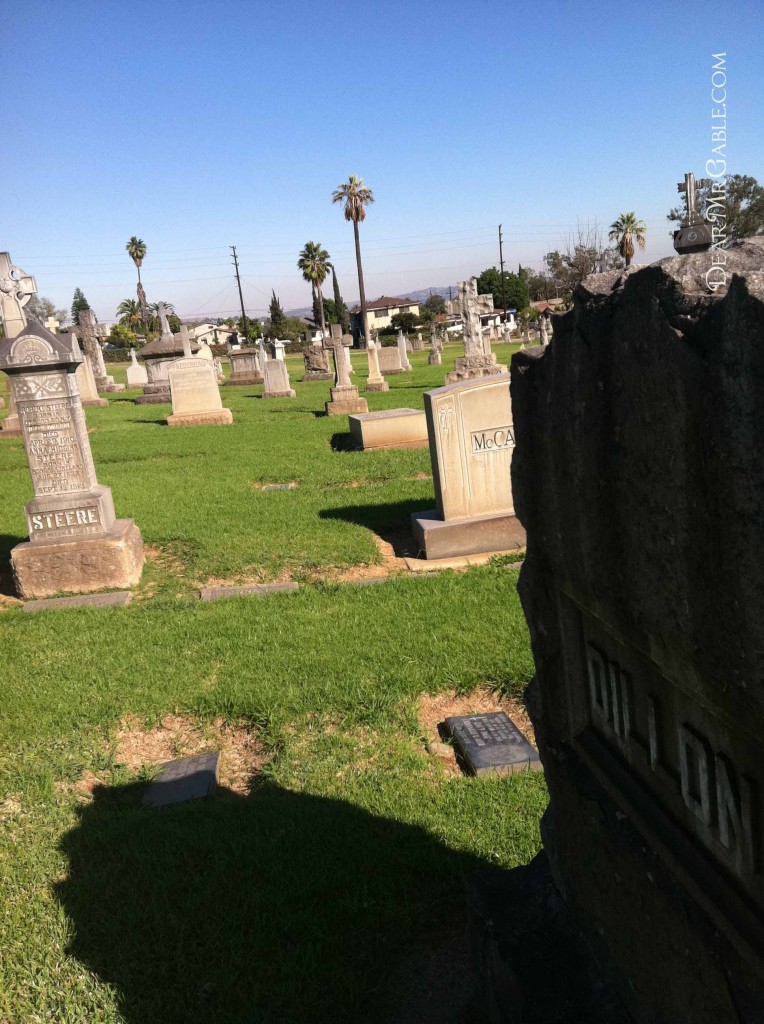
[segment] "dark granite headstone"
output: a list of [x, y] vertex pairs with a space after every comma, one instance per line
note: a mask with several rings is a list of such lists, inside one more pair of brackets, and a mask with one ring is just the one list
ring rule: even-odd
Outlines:
[[477, 776], [492, 775], [507, 775], [529, 767], [539, 769], [541, 765], [536, 751], [503, 711], [490, 713], [448, 717], [445, 721], [446, 727], [453, 737], [455, 745], [472, 773]]
[[511, 469], [516, 512], [528, 532], [519, 588], [532, 639], [536, 676], [526, 697], [551, 798], [540, 829], [554, 879], [606, 974], [638, 1024], [760, 1024], [764, 1018], [764, 541], [764, 236], [587, 279], [576, 290], [573, 309], [556, 319], [552, 344], [513, 356], [511, 390], [516, 446]]
[[220, 753], [217, 751], [175, 760], [165, 763], [149, 786], [141, 803], [146, 807], [161, 807], [191, 800], [201, 799], [215, 794], [217, 786], [217, 776]]

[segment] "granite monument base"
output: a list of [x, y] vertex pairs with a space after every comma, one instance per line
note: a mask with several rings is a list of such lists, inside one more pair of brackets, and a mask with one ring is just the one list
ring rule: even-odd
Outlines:
[[296, 398], [296, 391], [293, 389], [287, 389], [283, 390], [263, 392], [262, 399], [279, 398]]
[[143, 395], [136, 397], [134, 401], [137, 404], [160, 404], [164, 403], [171, 404], [171, 394], [168, 379], [160, 384], [150, 384], [145, 386], [143, 390]]
[[233, 423], [233, 417], [230, 409], [225, 408], [218, 410], [188, 414], [171, 415], [167, 417], [167, 425], [172, 427], [177, 426], [216, 425], [225, 425]]
[[339, 385], [330, 389], [331, 400], [325, 403], [325, 410], [327, 415], [346, 415], [358, 413], [368, 413], [368, 405], [365, 399], [359, 397], [357, 388], [353, 386]]
[[508, 370], [507, 366], [497, 363], [495, 353], [478, 355], [460, 357], [455, 360], [455, 369], [447, 374], [445, 380], [446, 384], [456, 383], [471, 379], [500, 374], [506, 374]]
[[23, 542], [11, 550], [11, 566], [18, 594], [23, 598], [43, 598], [66, 592], [89, 593], [109, 588], [121, 589], [135, 586], [140, 579], [144, 561], [143, 542], [139, 529], [132, 519], [115, 520], [108, 532], [85, 537], [80, 536], [67, 540], [55, 539]]
[[[9, 416], [0, 423], [0, 438], [18, 438], [22, 437], [22, 433], [19, 421], [17, 416]], [[13, 421], [8, 426], [9, 421]]]
[[329, 371], [306, 371], [303, 376], [302, 381], [305, 382], [317, 382], [334, 381], [334, 373]]
[[436, 511], [416, 513], [411, 516], [412, 529], [415, 540], [427, 559], [439, 559], [471, 554], [505, 551], [523, 548], [526, 542], [525, 531], [516, 515], [508, 512], [453, 520], [443, 520]]
[[[257, 372], [252, 373], [231, 374], [225, 384], [225, 386], [236, 385], [251, 385], [264, 383], [264, 374]], [[333, 375], [329, 376], [333, 379]]]
[[389, 385], [385, 380], [380, 382], [372, 383], [367, 383], [364, 389], [367, 392], [373, 393], [374, 392], [381, 393], [389, 391]]
[[349, 416], [349, 428], [357, 447], [363, 450], [375, 450], [391, 448], [410, 448], [427, 447], [429, 444], [425, 412], [412, 409], [396, 409]]
[[126, 385], [115, 383], [112, 378], [107, 378], [105, 383], [102, 377], [95, 380], [98, 392], [103, 393], [120, 393], [126, 391]]
[[108, 399], [102, 399], [81, 399], [81, 403], [83, 407], [94, 407], [92, 406], [101, 407], [105, 407], [109, 405]]

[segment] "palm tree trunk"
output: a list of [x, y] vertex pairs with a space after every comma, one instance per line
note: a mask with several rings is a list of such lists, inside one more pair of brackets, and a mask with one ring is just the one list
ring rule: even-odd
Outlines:
[[359, 237], [358, 220], [353, 218], [355, 246], [358, 274], [361, 312], [365, 347], [368, 348], [370, 343], [370, 336], [366, 310], [366, 302]]
[[326, 328], [323, 297], [321, 286], [317, 284], [320, 315], [321, 328], [323, 336], [326, 337]]

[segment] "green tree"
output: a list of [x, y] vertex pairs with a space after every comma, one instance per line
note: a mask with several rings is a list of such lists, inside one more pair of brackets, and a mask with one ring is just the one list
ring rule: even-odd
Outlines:
[[90, 306], [80, 288], [76, 288], [73, 297], [71, 309], [71, 316], [72, 322], [75, 327], [78, 325], [80, 312], [90, 310]]
[[126, 326], [122, 324], [116, 324], [112, 326], [110, 335], [108, 339], [108, 343], [118, 347], [127, 348], [135, 346], [136, 342], [136, 334]]
[[327, 325], [339, 324], [339, 322], [335, 303], [333, 299], [323, 298], [325, 318]]
[[269, 314], [270, 322], [268, 336], [278, 338], [285, 328], [286, 318], [282, 307], [279, 300], [276, 295], [274, 290], [272, 290], [272, 298], [269, 305]]
[[429, 312], [435, 315], [446, 313], [446, 308], [445, 299], [440, 295], [431, 293], [425, 301], [424, 306]]
[[[696, 192], [699, 209], [707, 219], [717, 226], [727, 239], [740, 239], [764, 234], [764, 188], [754, 177], [738, 174], [724, 176], [716, 185], [712, 179], [701, 179], [696, 182]], [[667, 216], [679, 226], [686, 213], [684, 204], [671, 209]]]
[[334, 266], [332, 266], [333, 298], [337, 320], [332, 322], [339, 323], [342, 327], [343, 334], [350, 334], [350, 316], [348, 308], [341, 295]]
[[67, 320], [69, 313], [64, 309], [57, 309], [52, 301], [44, 297], [33, 294], [25, 306], [24, 311], [28, 319], [34, 320], [39, 324], [44, 325], [46, 320], [51, 317], [57, 319], [61, 325]]
[[137, 331], [145, 326], [142, 319], [142, 315], [138, 301], [135, 299], [127, 298], [121, 302], [117, 308], [116, 313], [120, 324], [133, 331]]
[[506, 271], [503, 278], [499, 270], [494, 266], [483, 271], [477, 278], [477, 289], [479, 294], [493, 294], [494, 309], [524, 309], [528, 304], [529, 300], [527, 284], [521, 276]]
[[617, 242], [618, 251], [624, 260], [627, 268], [631, 265], [635, 250], [634, 245], [635, 241], [641, 250], [646, 247], [646, 228], [644, 222], [639, 221], [634, 211], [620, 214], [610, 227], [609, 238], [610, 242]]
[[332, 203], [344, 203], [344, 215], [346, 220], [353, 223], [360, 298], [360, 308], [364, 335], [365, 347], [369, 346], [370, 339], [367, 315], [358, 225], [365, 219], [366, 213], [365, 207], [376, 200], [370, 188], [363, 185], [363, 180], [354, 175], [350, 175], [348, 181], [339, 185], [332, 194]]
[[[247, 317], [247, 330], [246, 339], [254, 341], [262, 337], [263, 331], [259, 320], [254, 319]], [[241, 339], [245, 337], [244, 328], [244, 322], [241, 316], [235, 321], [230, 319], [230, 326], [235, 327]]]
[[325, 334], [325, 320], [323, 304], [323, 296], [321, 290], [331, 268], [329, 253], [322, 248], [320, 243], [309, 241], [305, 245], [298, 258], [297, 266], [302, 272], [303, 278], [311, 284], [313, 296], [314, 310], [315, 321], [321, 328], [323, 334]]
[[417, 315], [409, 312], [397, 313], [391, 317], [391, 327], [394, 331], [403, 330], [404, 333], [415, 330], [419, 327], [421, 323], [420, 319]]
[[137, 271], [138, 278], [137, 291], [138, 301], [141, 312], [141, 317], [143, 324], [147, 329], [148, 317], [148, 310], [145, 292], [142, 285], [140, 270], [147, 251], [146, 243], [141, 239], [133, 235], [126, 245], [126, 250], [134, 263]]

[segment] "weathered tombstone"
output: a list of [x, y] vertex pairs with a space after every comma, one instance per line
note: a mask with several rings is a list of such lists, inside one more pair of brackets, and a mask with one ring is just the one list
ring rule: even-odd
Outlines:
[[109, 405], [108, 400], [99, 397], [94, 377], [90, 363], [86, 355], [81, 352], [76, 334], [72, 332], [58, 335], [63, 343], [69, 343], [72, 349], [75, 360], [79, 360], [75, 375], [78, 390], [83, 407], [92, 406], [98, 406], [105, 407]]
[[397, 343], [400, 356], [401, 365], [403, 372], [411, 371], [412, 368], [408, 356], [407, 339], [402, 330], [399, 329], [397, 337]]
[[421, 351], [425, 348], [425, 344], [421, 332], [418, 332], [416, 336], [412, 342], [412, 347], [413, 351]]
[[162, 333], [159, 338], [144, 346], [141, 353], [146, 367], [148, 382], [143, 388], [143, 395], [135, 399], [136, 404], [150, 404], [171, 403], [169, 375], [169, 368], [174, 361], [191, 355], [198, 351], [199, 345], [195, 340], [191, 340], [186, 327], [182, 325], [180, 333], [173, 334], [170, 329], [164, 304], [160, 302], [158, 306]]
[[243, 348], [237, 351], [230, 351], [229, 356], [231, 367], [231, 373], [226, 383], [228, 385], [247, 385], [263, 383], [264, 378], [262, 368], [264, 360], [261, 361], [261, 353], [251, 348]]
[[541, 766], [537, 752], [504, 711], [448, 717], [444, 723], [470, 773], [478, 777], [508, 775], [531, 768], [540, 770]]
[[516, 505], [529, 541], [519, 585], [533, 644], [536, 670], [528, 701], [551, 798], [541, 830], [555, 882], [634, 1022], [759, 1022], [764, 1001], [764, 544], [764, 466], [761, 443], [764, 400], [764, 237], [755, 237], [724, 247], [727, 286], [711, 294], [705, 277], [714, 264], [708, 252], [669, 258], [651, 266], [589, 277], [575, 292], [573, 310], [555, 321], [555, 344], [513, 356], [512, 395], [517, 447], [512, 468]]
[[113, 377], [107, 374], [104, 361], [102, 348], [97, 336], [95, 313], [91, 310], [85, 310], [79, 313], [79, 335], [82, 341], [82, 347], [86, 357], [89, 361], [98, 391], [104, 393], [110, 393], [121, 392], [125, 390], [125, 385], [115, 383]]
[[545, 346], [549, 343], [549, 323], [546, 317], [543, 314], [539, 319], [540, 340], [541, 344]]
[[496, 356], [491, 350], [490, 341], [482, 337], [479, 312], [480, 305], [475, 278], [459, 283], [458, 306], [463, 325], [464, 356], [456, 359], [454, 370], [446, 375], [446, 384], [494, 374], [506, 374], [507, 366], [497, 363]]
[[428, 559], [495, 551], [505, 551], [524, 546], [524, 532], [514, 512], [510, 475], [514, 441], [508, 375], [492, 375], [427, 391], [424, 396], [437, 510], [412, 514], [411, 520], [415, 539]]
[[225, 377], [222, 360], [219, 356], [213, 356], [212, 363], [218, 384], [223, 384], [225, 380]]
[[135, 349], [131, 349], [131, 362], [126, 371], [128, 387], [132, 388], [137, 387], [141, 387], [148, 383], [148, 378], [146, 368], [138, 363]]
[[262, 398], [296, 398], [296, 393], [291, 387], [287, 367], [285, 361], [276, 358], [265, 361], [264, 370], [264, 382], [265, 386]]
[[206, 342], [201, 342], [195, 357], [212, 362], [214, 357], [211, 349]]
[[285, 349], [287, 342], [279, 339], [273, 339], [272, 345], [274, 358], [283, 362], [285, 359]]
[[334, 375], [329, 366], [328, 351], [313, 344], [308, 344], [303, 350], [303, 354], [305, 370], [303, 378], [303, 381], [319, 381], [334, 380]]
[[381, 372], [379, 361], [379, 348], [375, 341], [370, 340], [367, 350], [368, 374], [365, 391], [374, 393], [385, 392], [389, 390], [389, 385], [385, 380]]
[[[9, 252], [0, 252], [0, 310], [6, 338], [14, 338], [28, 323], [22, 309], [37, 291], [35, 278], [13, 265]], [[14, 400], [13, 391], [9, 388], [9, 403], [7, 416], [0, 422], [0, 437], [12, 438], [21, 437], [21, 426]]]
[[442, 359], [440, 348], [438, 341], [435, 325], [433, 321], [430, 326], [430, 352], [428, 358], [428, 365], [441, 365]]
[[173, 361], [168, 370], [173, 411], [167, 418], [168, 426], [219, 425], [231, 424], [233, 420], [231, 410], [223, 407], [214, 368], [210, 361], [193, 356]]
[[87, 593], [103, 589], [130, 587], [139, 581], [143, 562], [143, 546], [140, 533], [132, 519], [116, 520], [111, 490], [97, 482], [84, 415], [74, 375], [79, 361], [71, 346], [36, 323], [25, 326], [17, 336], [0, 341], [0, 368], [7, 372], [20, 419], [35, 497], [25, 506], [30, 539], [11, 550], [11, 565], [20, 596], [45, 598], [64, 591]]
[[345, 347], [342, 338], [332, 337], [326, 341], [327, 346], [332, 348], [335, 366], [336, 380], [335, 386], [330, 389], [331, 400], [325, 403], [325, 409], [328, 416], [368, 412], [368, 405], [365, 399], [360, 398], [356, 387], [352, 385], [348, 372], [346, 358], [344, 352]]
[[392, 375], [397, 375], [406, 372], [402, 366], [400, 350], [397, 346], [377, 347], [377, 353], [379, 366], [381, 374], [385, 376]]
[[350, 355], [350, 348], [352, 344], [352, 336], [347, 336], [349, 340], [343, 340], [343, 348], [348, 374], [352, 376], [355, 372]]

